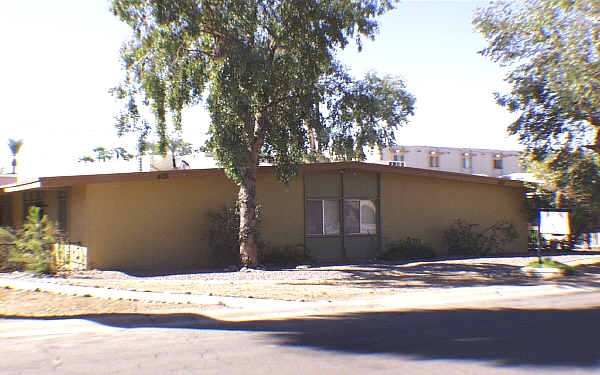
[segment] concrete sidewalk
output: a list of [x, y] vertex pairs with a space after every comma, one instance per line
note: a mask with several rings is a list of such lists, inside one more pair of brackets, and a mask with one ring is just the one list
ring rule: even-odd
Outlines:
[[305, 302], [268, 299], [247, 298], [156, 292], [141, 292], [104, 288], [54, 284], [38, 280], [23, 280], [0, 278], [0, 287], [34, 291], [41, 291], [78, 296], [88, 296], [112, 299], [137, 300], [141, 301], [205, 305], [214, 305], [215, 309], [208, 308], [201, 311], [202, 314], [216, 319], [241, 321], [245, 320], [285, 318], [312, 315], [332, 314], [354, 312], [427, 309], [462, 306], [481, 301], [497, 301], [530, 297], [550, 296], [583, 292], [600, 291], [600, 288], [557, 285], [512, 286], [484, 286], [453, 288], [436, 288], [406, 291], [394, 295], [372, 296], [343, 300]]

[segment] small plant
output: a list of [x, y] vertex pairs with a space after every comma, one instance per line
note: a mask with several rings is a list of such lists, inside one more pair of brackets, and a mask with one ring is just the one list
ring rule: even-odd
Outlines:
[[541, 264], [537, 260], [529, 263], [526, 267], [541, 268], [556, 268], [561, 270], [563, 274], [568, 275], [572, 275], [576, 273], [575, 268], [560, 262], [555, 261], [550, 258], [543, 258]]
[[[208, 235], [209, 245], [213, 252], [217, 263], [222, 266], [240, 265], [240, 245], [239, 238], [240, 216], [239, 207], [236, 202], [231, 206], [227, 206], [218, 211], [212, 211], [208, 213], [209, 222]], [[257, 226], [260, 226], [260, 207], [257, 207], [256, 212], [258, 222]], [[259, 240], [259, 249], [261, 244]]]
[[32, 206], [29, 210], [23, 228], [14, 232], [5, 228], [0, 228], [0, 237], [9, 241], [8, 254], [8, 262], [17, 264], [20, 269], [41, 274], [52, 274], [57, 272], [57, 265], [55, 253], [53, 246], [57, 242], [58, 231], [55, 225], [49, 221], [47, 215], [43, 215], [40, 219], [40, 207]]
[[276, 247], [272, 247], [264, 246], [259, 252], [259, 263], [266, 266], [279, 267], [285, 267], [298, 266], [296, 265], [311, 263], [310, 252], [302, 245], [286, 245], [288, 246]]
[[477, 256], [482, 256], [490, 254], [491, 252], [500, 250], [508, 243], [516, 239], [518, 235], [514, 225], [506, 221], [500, 221], [481, 231], [478, 230], [479, 224], [471, 224], [459, 218], [450, 228], [444, 231], [444, 237], [447, 243], [449, 252], [451, 254]]
[[380, 258], [393, 261], [398, 260], [427, 259], [434, 258], [436, 255], [432, 247], [424, 243], [421, 239], [408, 237], [404, 240], [392, 242], [387, 250]]

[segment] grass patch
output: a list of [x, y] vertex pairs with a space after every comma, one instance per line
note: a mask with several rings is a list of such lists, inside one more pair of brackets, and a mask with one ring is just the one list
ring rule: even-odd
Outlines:
[[576, 273], [575, 268], [560, 262], [555, 261], [550, 258], [543, 258], [541, 264], [537, 260], [527, 264], [528, 267], [537, 268], [555, 268], [559, 269], [566, 275], [571, 275]]

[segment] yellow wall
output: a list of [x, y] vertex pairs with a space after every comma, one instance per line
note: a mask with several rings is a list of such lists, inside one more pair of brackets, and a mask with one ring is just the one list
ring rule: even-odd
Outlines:
[[509, 244], [505, 250], [507, 252], [524, 252], [527, 248], [527, 220], [524, 208], [523, 189], [492, 185], [388, 174], [382, 174], [381, 186], [382, 212], [382, 234], [385, 248], [392, 241], [404, 239], [409, 236], [420, 239], [432, 246], [439, 253], [446, 253], [447, 249], [442, 232], [451, 226], [457, 218], [484, 227], [491, 225], [500, 220], [508, 220], [514, 224], [519, 234], [518, 240]]
[[[212, 266], [213, 258], [208, 245], [208, 211], [217, 211], [226, 206], [231, 206], [237, 196], [237, 187], [222, 174], [199, 177], [184, 177], [150, 181], [91, 184], [87, 185], [85, 194], [88, 223], [88, 259], [91, 267], [130, 269], [180, 269]], [[257, 196], [262, 207], [263, 239], [274, 246], [303, 243], [303, 209], [302, 186], [298, 179], [288, 185], [281, 184], [271, 174], [259, 174]], [[73, 220], [76, 215], [72, 208]]]
[[300, 245], [304, 243], [304, 201], [302, 176], [297, 176], [287, 184], [283, 184], [271, 173], [259, 174], [257, 181], [257, 199], [262, 208], [262, 223], [261, 234], [268, 243], [273, 246]]
[[68, 216], [67, 221], [69, 242], [74, 243], [78, 243], [87, 247], [88, 233], [87, 204], [86, 199], [86, 185], [77, 185], [70, 188], [67, 202], [68, 206]]

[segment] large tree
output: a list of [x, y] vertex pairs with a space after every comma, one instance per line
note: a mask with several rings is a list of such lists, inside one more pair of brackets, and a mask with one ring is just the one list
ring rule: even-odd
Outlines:
[[496, 96], [500, 104], [520, 115], [509, 128], [510, 133], [518, 135], [536, 160], [565, 155], [562, 151], [588, 150], [596, 154], [600, 153], [600, 22], [600, 2], [587, 0], [523, 0], [519, 1], [499, 1], [484, 9], [478, 11], [474, 20], [474, 25], [488, 41], [488, 47], [483, 50], [482, 54], [501, 64], [509, 71], [506, 80], [512, 87], [511, 93]]
[[300, 163], [314, 155], [329, 152], [330, 157], [341, 159], [361, 159], [365, 145], [384, 147], [393, 140], [396, 127], [405, 123], [413, 111], [414, 99], [406, 90], [402, 81], [368, 75], [362, 80], [354, 80], [335, 59], [336, 51], [354, 40], [360, 49], [362, 38], [374, 38], [378, 26], [375, 18], [392, 8], [392, 0], [113, 0], [112, 8], [115, 14], [132, 28], [133, 36], [121, 51], [127, 76], [115, 92], [118, 97], [125, 100], [127, 109], [119, 119], [120, 130], [147, 129], [141, 118], [140, 102], [153, 111], [161, 152], [167, 149], [167, 124], [169, 116], [176, 129], [181, 129], [182, 109], [206, 101], [211, 119], [207, 147], [230, 178], [239, 186], [240, 228], [240, 252], [242, 265], [256, 267], [256, 178], [259, 161], [272, 162], [279, 178], [284, 181], [293, 177]]

